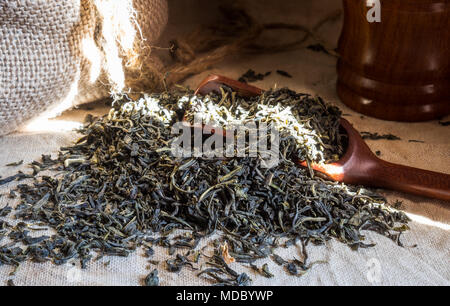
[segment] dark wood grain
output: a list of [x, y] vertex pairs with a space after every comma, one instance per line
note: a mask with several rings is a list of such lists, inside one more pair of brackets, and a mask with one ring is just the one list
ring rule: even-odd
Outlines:
[[450, 0], [381, 0], [381, 23], [369, 23], [366, 17], [368, 9], [366, 1], [354, 0], [343, 0], [345, 13], [343, 30], [339, 41], [338, 84], [337, 88], [339, 96], [343, 102], [356, 111], [382, 119], [400, 121], [423, 121], [437, 118], [450, 114]]
[[450, 201], [450, 175], [395, 164], [384, 161], [375, 156], [359, 134], [346, 119], [341, 119], [341, 126], [346, 130], [349, 137], [349, 145], [345, 154], [341, 160], [337, 163], [329, 165], [312, 165], [315, 169], [331, 177], [332, 179], [350, 184], [360, 184], [366, 186], [376, 187], [390, 189], [418, 195]]
[[[372, 152], [360, 135], [347, 120], [341, 118], [341, 125], [347, 132], [349, 139], [348, 147], [345, 154], [338, 162], [330, 164], [312, 164], [313, 169], [327, 175], [330, 179], [351, 184], [385, 188], [427, 197], [450, 201], [450, 175], [389, 163], [378, 158]], [[264, 90], [221, 76], [215, 75], [211, 75], [201, 83], [196, 92], [198, 94], [205, 95], [215, 90], [218, 91], [222, 85], [226, 85], [236, 91], [248, 97], [262, 94]], [[297, 163], [302, 166], [306, 166], [306, 162], [300, 161]]]

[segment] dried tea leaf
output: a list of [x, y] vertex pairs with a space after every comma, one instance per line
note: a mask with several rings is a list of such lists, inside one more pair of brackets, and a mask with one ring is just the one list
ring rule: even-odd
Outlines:
[[159, 270], [155, 269], [145, 278], [145, 286], [159, 286], [159, 282], [158, 271]]
[[292, 78], [292, 74], [291, 76], [288, 72], [281, 70], [277, 70], [277, 73], [282, 76], [284, 77], [291, 78]]
[[277, 254], [273, 254], [272, 256], [272, 260], [277, 264], [280, 266], [283, 266], [288, 263], [288, 262], [278, 255]]
[[7, 205], [8, 206], [6, 206], [1, 209], [0, 210], [0, 217], [4, 217], [8, 216], [11, 212], [12, 211], [12, 207], [11, 207]]
[[306, 48], [315, 52], [321, 52], [327, 54], [331, 54], [328, 51], [322, 44], [318, 43], [316, 44], [310, 45]]
[[226, 241], [222, 247], [221, 245], [222, 255], [222, 256], [224, 260], [227, 265], [234, 263], [236, 260], [231, 255], [230, 257], [229, 251], [228, 244]]
[[265, 264], [262, 266], [262, 270], [261, 270], [263, 275], [267, 278], [273, 278], [274, 276], [270, 271], [268, 265], [269, 264]]
[[269, 76], [271, 73], [272, 72], [267, 72], [263, 74], [261, 73], [256, 73], [254, 70], [250, 69], [248, 71], [241, 76], [238, 80], [239, 82], [246, 83], [250, 83], [258, 81], [261, 81], [265, 79], [265, 77]]
[[22, 165], [24, 161], [22, 159], [21, 161], [10, 163], [5, 165], [8, 167], [14, 167]]
[[401, 140], [401, 138], [397, 136], [391, 134], [387, 134], [381, 135], [377, 133], [365, 132], [361, 132], [362, 138], [365, 140], [389, 140], [394, 141]]

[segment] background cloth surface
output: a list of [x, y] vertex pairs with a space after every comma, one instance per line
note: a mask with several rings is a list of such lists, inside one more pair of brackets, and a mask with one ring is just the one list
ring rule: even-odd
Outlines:
[[[322, 246], [307, 246], [311, 262], [325, 260], [326, 264], [314, 266], [308, 274], [299, 278], [290, 276], [269, 259], [257, 262], [258, 267], [267, 262], [275, 278], [267, 279], [257, 275], [249, 268], [239, 264], [231, 266], [237, 270], [249, 274], [253, 280], [252, 284], [264, 286], [277, 285], [450, 285], [450, 211], [448, 203], [384, 190], [379, 190], [391, 203], [397, 200], [403, 201], [403, 207], [413, 220], [410, 225], [411, 230], [403, 235], [404, 248], [399, 247], [391, 240], [373, 233], [367, 233], [367, 241], [377, 243], [376, 247], [354, 252], [348, 247], [336, 241], [331, 241]], [[336, 58], [304, 48], [296, 50], [282, 53], [234, 57], [208, 71], [187, 80], [185, 84], [194, 89], [204, 77], [211, 73], [218, 73], [233, 78], [238, 78], [250, 68], [261, 73], [272, 71], [270, 76], [254, 85], [266, 89], [274, 86], [290, 88], [297, 91], [320, 95], [328, 102], [338, 105], [358, 130], [384, 134], [391, 133], [401, 137], [402, 141], [367, 141], [372, 150], [381, 152], [381, 158], [392, 162], [450, 174], [450, 127], [443, 127], [436, 121], [421, 123], [401, 123], [382, 121], [357, 114], [342, 104], [336, 94]], [[148, 261], [140, 250], [126, 258], [104, 258], [97, 262], [91, 262], [85, 270], [73, 265], [56, 266], [50, 263], [40, 264], [24, 263], [13, 278], [16, 285], [140, 285], [143, 278], [150, 272]], [[50, 154], [54, 157], [60, 146], [68, 145], [77, 139], [77, 134], [70, 131], [70, 127], [77, 122], [81, 122], [86, 114], [103, 115], [109, 110], [104, 104], [99, 103], [63, 113], [61, 117], [43, 122], [31, 128], [0, 138], [0, 175], [4, 177], [15, 174], [19, 170], [30, 171], [25, 165], [45, 154]], [[254, 15], [274, 22], [281, 21], [313, 25], [330, 11], [340, 9], [340, 1], [317, 0], [313, 1], [245, 1]], [[213, 1], [174, 0], [169, 2], [169, 25], [162, 37], [168, 39], [181, 31], [187, 31], [201, 20], [213, 20]], [[188, 267], [177, 274], [166, 272], [164, 261], [169, 258], [167, 249], [157, 249], [153, 259], [161, 261], [158, 267], [161, 285], [209, 285], [207, 281], [199, 278]], [[319, 34], [328, 45], [336, 46], [342, 23], [341, 19], [322, 28]], [[300, 249], [294, 247], [287, 249], [280, 248], [275, 252], [285, 258], [300, 257]], [[13, 267], [0, 266], [0, 285], [6, 284]], [[4, 165], [24, 159], [24, 166], [13, 168]], [[11, 183], [0, 188], [0, 194], [5, 194], [17, 183]], [[289, 72], [294, 78], [286, 78], [275, 73], [279, 69]], [[3, 195], [0, 199], [0, 208], [12, 201]], [[426, 143], [413, 143], [408, 140], [420, 140]], [[408, 247], [417, 244], [416, 248]]]

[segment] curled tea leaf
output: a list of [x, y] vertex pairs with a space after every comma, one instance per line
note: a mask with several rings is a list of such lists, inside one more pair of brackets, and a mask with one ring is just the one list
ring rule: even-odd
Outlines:
[[221, 245], [222, 252], [222, 256], [226, 264], [228, 265], [235, 262], [236, 260], [231, 255], [230, 257], [229, 251], [228, 244], [226, 241], [222, 247]]
[[159, 282], [158, 271], [159, 270], [155, 269], [145, 278], [145, 286], [159, 286]]

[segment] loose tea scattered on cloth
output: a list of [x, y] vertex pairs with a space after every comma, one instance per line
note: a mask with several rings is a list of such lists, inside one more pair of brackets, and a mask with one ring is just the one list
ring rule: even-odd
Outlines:
[[[336, 239], [354, 249], [372, 247], [362, 234], [364, 230], [374, 231], [392, 239], [401, 245], [400, 236], [407, 229], [408, 219], [405, 214], [388, 206], [385, 199], [369, 190], [328, 181], [316, 176], [311, 169], [296, 166], [296, 159], [320, 162], [337, 160], [345, 151], [346, 137], [339, 130], [340, 111], [319, 98], [285, 89], [271, 90], [258, 97], [243, 99], [226, 87], [219, 92], [201, 98], [184, 89], [177, 92], [147, 95], [136, 101], [117, 100], [109, 114], [86, 125], [80, 132], [83, 136], [72, 146], [61, 148], [57, 158], [46, 156], [30, 165], [34, 169], [31, 174], [22, 173], [0, 180], [0, 185], [16, 180], [22, 181], [7, 197], [20, 199], [14, 210], [9, 205], [0, 209], [0, 264], [15, 267], [28, 260], [40, 263], [50, 261], [57, 265], [79, 261], [82, 268], [105, 256], [126, 256], [142, 247], [151, 264], [155, 246], [165, 246], [170, 254], [163, 267], [174, 274], [186, 268], [196, 271], [197, 275], [219, 285], [250, 285], [251, 279], [247, 273], [238, 273], [229, 266], [234, 262], [241, 263], [265, 278], [273, 277], [267, 265], [256, 267], [255, 262], [261, 259], [272, 260], [285, 269], [286, 273], [300, 277], [320, 262], [308, 263], [307, 244], [322, 244], [331, 239]], [[214, 158], [198, 157], [175, 157], [172, 144], [180, 138], [172, 133], [173, 125], [182, 120], [192, 124], [197, 113], [203, 121], [227, 129], [231, 122], [265, 124], [276, 129], [279, 134], [279, 162], [272, 167], [265, 167], [262, 155], [250, 157], [251, 146], [246, 138], [245, 157]], [[302, 244], [302, 258], [282, 258], [275, 253], [278, 247]], [[147, 285], [158, 285], [158, 271], [153, 268], [143, 282]], [[214, 234], [220, 234], [213, 246], [199, 247], [200, 241]], [[53, 175], [40, 175], [40, 171], [53, 171]], [[15, 223], [4, 217], [15, 216]], [[210, 256], [207, 251], [212, 247], [215, 252]], [[39, 234], [48, 229], [52, 234]]]

